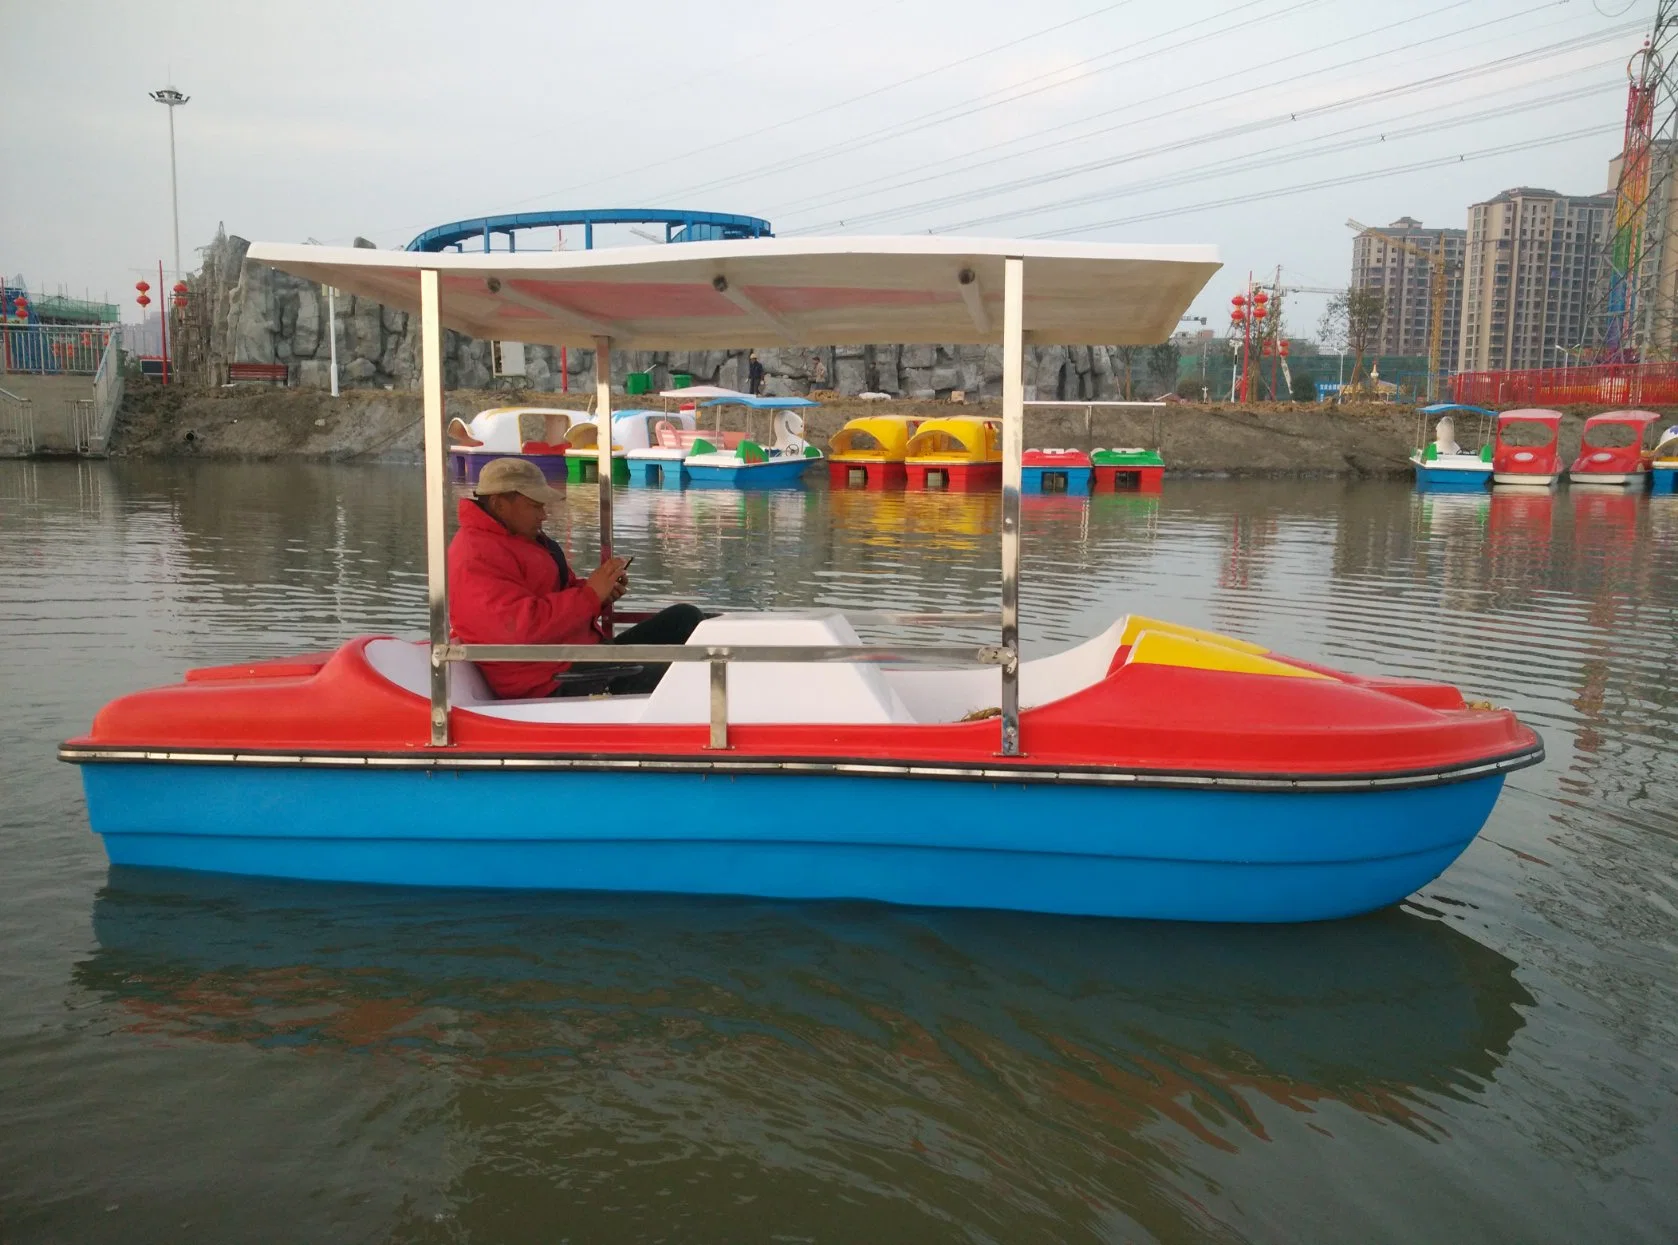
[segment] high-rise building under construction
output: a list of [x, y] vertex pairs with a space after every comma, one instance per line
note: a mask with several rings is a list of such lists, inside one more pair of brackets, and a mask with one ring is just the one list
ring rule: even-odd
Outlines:
[[1419, 220], [1406, 216], [1381, 229], [1370, 228], [1356, 235], [1353, 242], [1352, 289], [1380, 291], [1385, 304], [1379, 331], [1371, 353], [1383, 356], [1426, 356], [1429, 352], [1433, 267], [1428, 258], [1442, 244], [1445, 263], [1441, 358], [1448, 369], [1458, 356], [1462, 287], [1462, 260], [1468, 232], [1462, 229], [1424, 228]]

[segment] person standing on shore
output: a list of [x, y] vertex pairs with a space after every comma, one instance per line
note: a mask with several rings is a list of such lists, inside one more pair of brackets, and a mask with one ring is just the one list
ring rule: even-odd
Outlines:
[[757, 353], [754, 351], [750, 353], [748, 370], [749, 392], [754, 396], [760, 396], [764, 378], [764, 369]]

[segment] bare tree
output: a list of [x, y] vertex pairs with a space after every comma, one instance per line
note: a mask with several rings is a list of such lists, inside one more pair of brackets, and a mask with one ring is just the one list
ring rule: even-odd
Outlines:
[[1384, 318], [1385, 299], [1381, 291], [1352, 287], [1332, 296], [1319, 325], [1319, 333], [1326, 347], [1339, 349], [1352, 354], [1354, 361], [1347, 387], [1355, 391], [1360, 387], [1365, 356], [1378, 339]]
[[1134, 366], [1141, 357], [1145, 347], [1134, 345], [1116, 347], [1115, 352], [1123, 368], [1123, 393], [1125, 401], [1133, 398], [1132, 386]]
[[1169, 340], [1152, 347], [1149, 351], [1147, 362], [1148, 378], [1157, 394], [1173, 393], [1177, 385], [1182, 351], [1176, 342]]

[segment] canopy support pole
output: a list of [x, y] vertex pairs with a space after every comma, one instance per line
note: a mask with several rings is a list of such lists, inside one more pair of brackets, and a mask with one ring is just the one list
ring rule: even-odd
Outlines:
[[1003, 402], [1001, 551], [1002, 620], [1001, 645], [1011, 656], [1002, 669], [1001, 694], [1001, 755], [1021, 755], [1019, 724], [1019, 624], [1018, 614], [1021, 543], [1020, 519], [1022, 478], [1024, 389], [1023, 382], [1023, 258], [1009, 257], [1004, 259], [1004, 296], [1002, 344], [1003, 366], [1002, 398]]
[[[612, 476], [613, 472], [612, 444], [613, 440], [611, 392], [611, 337], [595, 336], [597, 459], [600, 543], [600, 559], [603, 564], [613, 556]], [[608, 602], [602, 614], [606, 634], [609, 638], [613, 632], [612, 606]]]
[[446, 511], [448, 494], [442, 339], [440, 312], [440, 273], [434, 269], [420, 270], [421, 355], [425, 481], [425, 512], [430, 653], [430, 745], [447, 746], [450, 742], [449, 708], [449, 668], [444, 652], [449, 643]]

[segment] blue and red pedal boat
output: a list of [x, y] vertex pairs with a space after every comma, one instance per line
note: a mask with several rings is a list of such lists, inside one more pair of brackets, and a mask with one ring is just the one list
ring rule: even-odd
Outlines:
[[[1024, 661], [1018, 643], [1023, 341], [1163, 341], [1218, 263], [1208, 248], [1028, 243], [915, 237], [729, 241], [582, 253], [459, 255], [256, 245], [249, 258], [417, 311], [423, 332], [431, 632], [424, 642], [362, 636], [328, 653], [191, 671], [181, 683], [117, 698], [59, 755], [82, 767], [90, 821], [114, 863], [303, 879], [447, 887], [543, 888], [862, 899], [908, 904], [1213, 921], [1302, 921], [1351, 915], [1395, 903], [1436, 878], [1475, 839], [1510, 772], [1542, 759], [1542, 742], [1509, 711], [1471, 704], [1444, 683], [1336, 672], [1235, 639], [1133, 614], [1065, 652]], [[712, 349], [780, 341], [982, 342], [1001, 332], [1004, 365], [1002, 595], [997, 642], [893, 647], [861, 644], [847, 614], [824, 610], [712, 616], [681, 646], [616, 646], [613, 659], [673, 663], [651, 695], [497, 701], [476, 666], [489, 660], [598, 660], [591, 645], [476, 646], [450, 640], [442, 562], [447, 477], [441, 375], [441, 330], [595, 347], [598, 419], [610, 419], [610, 330], [629, 348]], [[610, 479], [601, 479], [603, 554], [611, 550]], [[974, 625], [974, 615], [910, 615], [897, 622]]]

